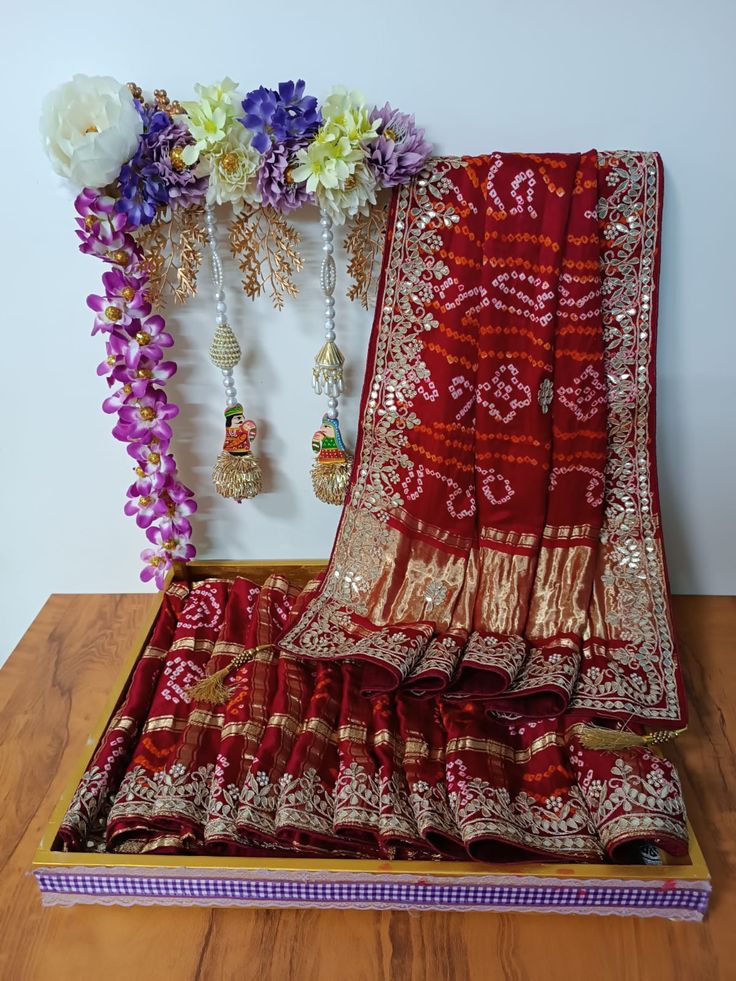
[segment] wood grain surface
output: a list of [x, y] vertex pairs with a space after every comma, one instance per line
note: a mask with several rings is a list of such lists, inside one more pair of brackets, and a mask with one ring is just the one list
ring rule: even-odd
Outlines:
[[233, 910], [85, 907], [43, 909], [37, 888], [28, 871], [46, 822], [100, 712], [139, 624], [157, 600], [152, 596], [52, 596], [0, 673], [0, 973], [3, 981], [89, 980], [238, 981], [459, 981], [496, 978], [512, 981], [607, 981], [693, 981], [736, 978], [736, 655], [736, 598], [677, 597], [674, 604], [683, 647], [691, 711], [690, 729], [674, 749], [683, 776], [690, 815], [712, 872], [714, 895], [706, 923], [697, 924], [628, 918], [507, 913], [442, 913]]

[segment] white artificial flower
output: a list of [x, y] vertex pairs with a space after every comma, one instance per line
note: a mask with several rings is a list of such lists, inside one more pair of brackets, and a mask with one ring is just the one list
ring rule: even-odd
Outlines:
[[358, 214], [368, 214], [368, 205], [376, 204], [376, 183], [374, 175], [365, 162], [360, 162], [346, 180], [337, 187], [333, 188], [319, 186], [316, 191], [318, 203], [330, 216], [336, 225], [342, 225], [347, 218], [351, 218]]
[[112, 182], [118, 175], [122, 166], [134, 155], [143, 129], [143, 124], [129, 89], [113, 78], [104, 76], [88, 76], [79, 74], [47, 95], [43, 103], [40, 127], [45, 149], [55, 171], [79, 187], [102, 188]]
[[211, 205], [231, 203], [236, 212], [241, 211], [245, 202], [258, 203], [259, 199], [256, 183], [256, 173], [261, 157], [258, 151], [251, 146], [251, 136], [242, 125], [238, 124], [215, 149], [202, 155], [196, 172], [198, 176], [208, 175], [207, 203]]

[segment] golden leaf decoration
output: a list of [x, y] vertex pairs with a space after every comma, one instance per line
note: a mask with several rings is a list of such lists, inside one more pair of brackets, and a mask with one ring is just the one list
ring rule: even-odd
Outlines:
[[164, 306], [168, 294], [174, 297], [175, 302], [182, 303], [196, 294], [198, 273], [202, 262], [202, 248], [206, 241], [206, 234], [203, 221], [204, 209], [199, 207], [179, 208], [159, 214], [150, 225], [141, 227], [136, 234], [136, 239], [143, 252], [143, 264], [150, 278], [148, 290], [149, 301], [155, 306]]
[[359, 300], [364, 308], [368, 310], [370, 292], [375, 280], [376, 259], [381, 255], [383, 249], [388, 213], [388, 202], [380, 202], [370, 207], [366, 215], [359, 214], [351, 220], [344, 242], [344, 247], [349, 257], [347, 271], [353, 282], [347, 290], [347, 295], [350, 300]]
[[303, 260], [299, 250], [301, 235], [283, 216], [270, 207], [253, 206], [242, 211], [232, 219], [229, 232], [231, 250], [243, 275], [242, 285], [247, 296], [253, 299], [268, 290], [274, 307], [279, 311], [284, 307], [285, 296], [294, 297], [299, 293], [292, 277], [303, 268]]

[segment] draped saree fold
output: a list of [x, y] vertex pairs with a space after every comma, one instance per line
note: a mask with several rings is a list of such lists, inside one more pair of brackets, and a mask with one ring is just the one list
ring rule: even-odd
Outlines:
[[655, 300], [662, 184], [661, 163], [656, 155], [581, 155], [499, 155], [438, 161], [422, 178], [397, 192], [391, 211], [374, 331], [368, 358], [355, 469], [323, 588], [279, 646], [301, 657], [360, 659], [366, 663], [365, 693], [402, 689], [484, 699], [488, 710], [541, 718], [566, 712], [675, 729], [684, 723], [684, 698], [669, 609], [657, 499], [653, 423]]
[[[680, 855], [688, 842], [678, 777], [671, 764], [642, 746], [607, 752], [584, 748], [583, 723], [666, 729], [684, 724], [684, 698], [670, 615], [659, 518], [653, 434], [654, 345], [662, 175], [657, 154], [569, 154], [495, 154], [472, 158], [439, 158], [392, 199], [360, 417], [360, 431], [348, 496], [327, 571], [300, 593], [276, 575], [263, 584], [210, 580], [169, 590], [151, 643], [61, 826], [62, 846], [139, 852], [196, 851], [241, 855], [289, 853], [500, 860], [529, 853], [568, 860], [620, 860], [645, 841]], [[190, 699], [191, 683], [249, 649], [272, 643], [231, 674], [229, 700], [216, 706]]]

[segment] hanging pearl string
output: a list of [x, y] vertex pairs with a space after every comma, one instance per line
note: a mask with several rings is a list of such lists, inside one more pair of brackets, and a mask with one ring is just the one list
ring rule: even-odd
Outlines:
[[[219, 328], [228, 324], [227, 311], [224, 289], [224, 283], [222, 262], [218, 252], [216, 239], [217, 233], [216, 219], [214, 209], [208, 204], [205, 208], [205, 225], [210, 253], [212, 277], [215, 291], [216, 309], [216, 323]], [[222, 373], [227, 407], [231, 407], [237, 404], [239, 400], [236, 389], [232, 367], [220, 369]]]
[[[333, 256], [334, 250], [333, 222], [326, 210], [321, 210], [320, 219], [323, 257], [320, 274], [320, 283], [324, 299], [325, 320], [324, 324], [326, 345], [334, 345], [336, 337], [335, 328], [335, 304], [334, 291], [336, 283], [336, 269]], [[333, 348], [334, 353], [332, 366], [318, 375], [316, 369], [313, 375], [313, 386], [316, 393], [321, 395], [323, 391], [328, 395], [327, 404], [327, 414], [329, 418], [337, 420], [339, 416], [339, 396], [343, 390], [342, 367], [342, 356], [337, 348]], [[321, 356], [325, 350], [324, 346], [317, 358], [319, 365]], [[323, 363], [323, 369], [328, 366]]]

